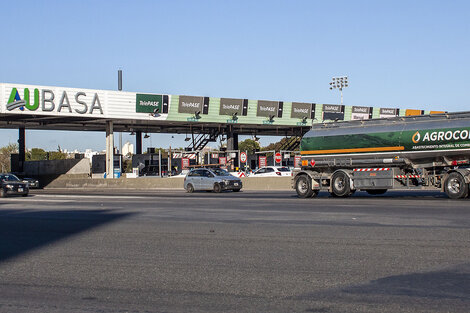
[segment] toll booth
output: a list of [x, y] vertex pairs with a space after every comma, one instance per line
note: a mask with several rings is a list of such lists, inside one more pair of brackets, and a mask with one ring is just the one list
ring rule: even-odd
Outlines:
[[204, 164], [220, 164], [221, 167], [233, 172], [234, 171], [240, 170], [240, 159], [239, 161], [240, 151], [238, 150], [218, 150], [216, 151], [208, 151], [204, 156]]
[[188, 170], [190, 166], [198, 165], [199, 161], [199, 151], [191, 151], [171, 150], [171, 161], [170, 159], [171, 166], [171, 175], [176, 175], [181, 174], [183, 170]]
[[[106, 169], [106, 156], [107, 155], [103, 154], [92, 155], [92, 167], [91, 165], [92, 178], [97, 178], [97, 177], [101, 178], [105, 177]], [[122, 155], [118, 154], [119, 155], [114, 155], [113, 170], [113, 172], [114, 178], [118, 178], [121, 176], [122, 170]]]
[[161, 153], [147, 153], [145, 154], [136, 154], [132, 156], [132, 169], [138, 168], [138, 176], [168, 176], [168, 159], [162, 157]]

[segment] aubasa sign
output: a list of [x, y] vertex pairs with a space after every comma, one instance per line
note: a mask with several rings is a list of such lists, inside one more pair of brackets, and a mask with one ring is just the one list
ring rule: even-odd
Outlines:
[[75, 112], [79, 114], [103, 114], [102, 108], [98, 93], [92, 93], [91, 96], [81, 90], [75, 93], [68, 93], [64, 90], [58, 94], [55, 94], [51, 89], [41, 89], [35, 88], [31, 97], [29, 88], [24, 88], [23, 97], [22, 99], [17, 88], [12, 88], [6, 107], [7, 111], [12, 111], [16, 109], [23, 111], [26, 109], [30, 111], [35, 111], [40, 110], [44, 112], [64, 112], [71, 113]]

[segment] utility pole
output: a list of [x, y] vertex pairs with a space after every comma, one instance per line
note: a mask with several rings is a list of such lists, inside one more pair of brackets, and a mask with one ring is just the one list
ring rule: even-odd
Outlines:
[[[118, 70], [118, 91], [122, 91], [122, 70]], [[119, 150], [118, 148], [119, 154], [123, 155], [122, 154], [122, 130], [119, 134]]]

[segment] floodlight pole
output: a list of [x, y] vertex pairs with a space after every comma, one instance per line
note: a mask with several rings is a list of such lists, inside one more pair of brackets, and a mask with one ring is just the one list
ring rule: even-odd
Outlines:
[[330, 90], [337, 89], [339, 89], [340, 93], [340, 97], [341, 105], [343, 105], [343, 93], [342, 91], [344, 87], [348, 87], [348, 77], [346, 76], [343, 76], [339, 77], [334, 77], [332, 78], [332, 82], [330, 82]]

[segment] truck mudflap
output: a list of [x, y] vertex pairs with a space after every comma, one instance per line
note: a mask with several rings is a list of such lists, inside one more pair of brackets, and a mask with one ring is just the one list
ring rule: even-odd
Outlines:
[[301, 170], [297, 171], [294, 171], [292, 180], [291, 181], [291, 187], [296, 190], [296, 183], [299, 177], [304, 176], [308, 177], [312, 190], [320, 190], [321, 188], [321, 174], [317, 172], [308, 170]]

